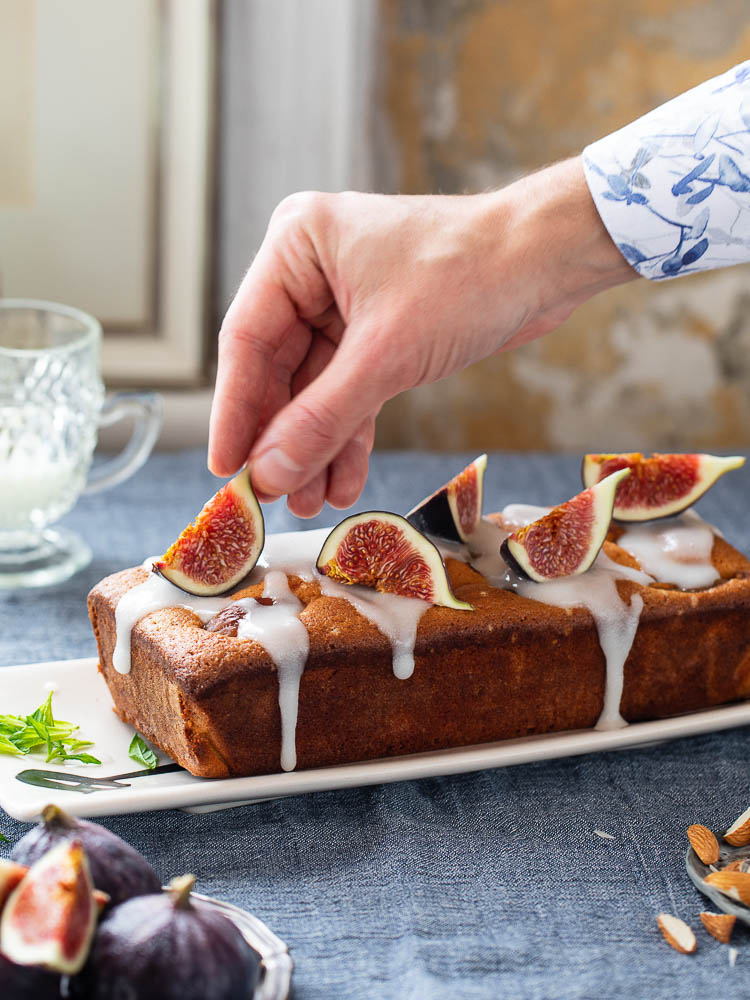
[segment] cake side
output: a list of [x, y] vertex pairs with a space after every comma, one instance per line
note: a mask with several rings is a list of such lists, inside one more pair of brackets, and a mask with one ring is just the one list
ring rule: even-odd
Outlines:
[[[593, 726], [601, 713], [605, 687], [605, 661], [591, 615], [584, 608], [557, 608], [493, 587], [470, 566], [448, 559], [447, 567], [454, 594], [476, 606], [473, 614], [432, 607], [422, 617], [417, 634], [414, 675], [404, 681], [394, 677], [390, 642], [345, 599], [321, 596], [317, 585], [290, 578], [290, 586], [305, 606], [300, 616], [310, 636], [310, 652], [300, 685], [296, 738], [298, 768], [315, 767]], [[100, 665], [119, 715], [195, 774], [208, 777], [277, 772], [281, 739], [277, 669], [264, 648], [251, 640], [208, 632], [194, 613], [176, 607], [146, 615], [132, 631], [132, 673], [119, 675], [112, 667], [116, 604], [123, 593], [147, 577], [146, 570], [134, 569], [107, 578], [91, 591], [89, 606], [99, 649]], [[722, 582], [696, 593], [618, 580], [618, 590], [626, 603], [635, 592], [644, 600], [640, 623], [625, 666], [621, 714], [632, 722], [709, 707], [750, 696], [750, 562], [718, 536], [711, 556]], [[613, 542], [607, 542], [608, 557], [631, 566], [638, 564]], [[234, 595], [259, 597], [262, 583]]]

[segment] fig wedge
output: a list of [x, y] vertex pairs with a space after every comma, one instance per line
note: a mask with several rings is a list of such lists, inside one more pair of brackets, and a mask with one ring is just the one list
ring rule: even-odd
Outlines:
[[316, 564], [320, 573], [345, 584], [360, 584], [383, 592], [421, 599], [434, 604], [461, 610], [473, 610], [472, 605], [458, 600], [452, 593], [442, 558], [437, 548], [404, 518], [391, 512], [369, 511], [346, 518], [331, 531], [322, 548]]
[[254, 568], [264, 544], [264, 523], [261, 509], [252, 487], [248, 469], [243, 469], [208, 501], [192, 523], [186, 527], [160, 560], [154, 563], [154, 570], [186, 592], [198, 596], [211, 596], [225, 593], [238, 583]]
[[0, 918], [0, 950], [13, 963], [40, 967], [66, 975], [73, 975], [80, 971], [86, 960], [95, 929], [98, 914], [89, 867], [81, 842], [73, 840], [60, 843], [35, 863], [8, 899]]
[[741, 456], [722, 457], [705, 454], [653, 454], [647, 458], [642, 453], [621, 453], [617, 454], [588, 454], [583, 458], [582, 477], [584, 486], [590, 487], [620, 469], [630, 469], [631, 475], [617, 488], [613, 517], [619, 521], [637, 522], [668, 517], [682, 512], [704, 495], [720, 476], [745, 464], [745, 458]]
[[551, 580], [583, 573], [589, 568], [598, 554], [605, 539], [611, 520], [617, 485], [630, 474], [629, 469], [621, 469], [566, 502], [554, 508], [543, 517], [513, 532], [502, 544], [501, 553], [507, 564], [520, 576], [542, 583]]
[[486, 467], [487, 456], [483, 454], [447, 483], [419, 504], [406, 515], [408, 521], [420, 532], [450, 541], [465, 542], [476, 530], [482, 515], [483, 478]]

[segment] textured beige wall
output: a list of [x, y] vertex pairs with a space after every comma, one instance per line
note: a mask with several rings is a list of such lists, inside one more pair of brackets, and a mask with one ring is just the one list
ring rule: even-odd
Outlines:
[[[748, 57], [750, 50], [750, 18], [747, 0], [628, 0], [381, 0], [383, 101], [390, 142], [391, 176], [383, 181], [404, 192], [470, 192], [502, 184], [544, 164], [580, 151], [583, 146], [684, 90]], [[559, 331], [518, 351], [488, 360], [436, 386], [423, 387], [388, 403], [380, 418], [377, 444], [382, 447], [614, 450], [626, 449], [699, 450], [750, 445], [750, 265], [654, 285], [642, 280], [604, 294], [579, 309]]]

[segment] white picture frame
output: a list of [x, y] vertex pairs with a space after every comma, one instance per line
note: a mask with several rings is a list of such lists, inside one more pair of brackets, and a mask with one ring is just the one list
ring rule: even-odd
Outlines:
[[215, 64], [217, 21], [216, 0], [162, 0], [166, 53], [163, 71], [164, 96], [161, 129], [159, 236], [155, 259], [156, 281], [156, 321], [151, 327], [138, 330], [105, 330], [102, 359], [103, 376], [110, 382], [169, 385], [191, 385], [204, 377], [207, 325], [209, 321], [211, 208], [213, 201], [213, 141], [216, 97]]
[[102, 370], [107, 383], [118, 385], [196, 386], [207, 382], [208, 331], [211, 284], [210, 252], [214, 185], [218, 0], [52, 0], [0, 0], [4, 31], [0, 44], [0, 161], [0, 295], [55, 300], [94, 313], [103, 325]]

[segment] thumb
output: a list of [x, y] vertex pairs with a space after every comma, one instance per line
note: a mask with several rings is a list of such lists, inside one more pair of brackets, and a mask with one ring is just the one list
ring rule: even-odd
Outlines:
[[276, 496], [292, 493], [303, 487], [328, 466], [365, 420], [399, 389], [381, 362], [373, 361], [371, 351], [360, 351], [353, 345], [373, 343], [370, 337], [351, 337], [350, 346], [343, 341], [324, 370], [277, 414], [261, 435], [250, 456], [253, 484], [262, 492]]

